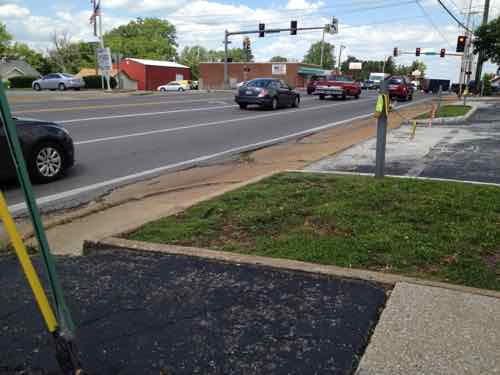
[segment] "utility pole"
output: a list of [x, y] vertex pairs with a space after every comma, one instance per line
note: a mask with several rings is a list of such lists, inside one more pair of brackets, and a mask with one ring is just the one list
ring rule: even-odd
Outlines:
[[228, 44], [232, 42], [228, 41], [229, 34], [228, 30], [225, 30], [224, 47], [224, 88], [227, 89], [229, 88], [229, 83], [228, 64]]
[[323, 29], [322, 36], [321, 48], [320, 65], [323, 70], [324, 55], [325, 39], [325, 29]]
[[470, 33], [470, 21], [472, 4], [472, 0], [470, 0], [469, 5], [467, 16], [466, 28], [465, 33], [466, 39], [466, 43], [463, 55], [461, 61], [461, 67], [459, 81], [459, 89], [458, 96], [461, 97], [462, 93], [462, 88], [463, 84], [467, 85], [468, 67], [468, 60], [471, 58], [469, 48], [470, 50], [471, 39], [472, 35]]
[[[103, 49], [105, 48], [103, 36], [102, 27], [102, 11], [103, 10], [99, 9], [99, 15], [98, 13], [99, 19], [99, 35], [101, 47]], [[110, 82], [110, 75], [109, 71], [106, 71], [105, 76], [106, 76], [107, 86], [107, 91], [111, 91]]]
[[[478, 55], [478, 59], [476, 68], [475, 81], [475, 91], [477, 91], [478, 85], [481, 79], [483, 62], [484, 58], [484, 54], [481, 50]], [[484, 25], [488, 23], [489, 12], [490, 4], [490, 0], [485, 0], [484, 7], [482, 25]]]

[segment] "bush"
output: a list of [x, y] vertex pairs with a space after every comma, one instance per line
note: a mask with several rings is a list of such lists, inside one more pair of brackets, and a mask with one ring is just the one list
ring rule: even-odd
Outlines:
[[[93, 75], [84, 77], [82, 78], [85, 82], [85, 87], [88, 89], [102, 89], [102, 84], [101, 75]], [[114, 77], [110, 77], [110, 84], [112, 89], [116, 88], [117, 86], [117, 81]], [[105, 84], [106, 87], [106, 80], [104, 80]]]
[[483, 79], [483, 83], [484, 87], [483, 88], [483, 95], [486, 96], [491, 96], [493, 93], [493, 89], [491, 84], [491, 80], [494, 76], [495, 75], [488, 74], [484, 74]]
[[4, 87], [4, 88], [9, 89], [10, 87], [10, 81], [6, 79], [4, 80], [2, 80]]
[[17, 77], [13, 77], [9, 79], [10, 83], [10, 88], [31, 88], [32, 86], [33, 81], [37, 80], [40, 77], [30, 76], [19, 76]]

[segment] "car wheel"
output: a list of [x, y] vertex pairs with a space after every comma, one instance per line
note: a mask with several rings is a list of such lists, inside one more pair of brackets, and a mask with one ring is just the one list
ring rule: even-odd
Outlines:
[[321, 100], [325, 100], [325, 95], [321, 94], [319, 96], [320, 101]]
[[37, 182], [46, 183], [56, 180], [60, 177], [63, 171], [64, 163], [64, 157], [60, 147], [53, 143], [44, 143], [36, 148], [30, 161], [29, 166], [32, 178]]
[[300, 103], [300, 98], [297, 94], [294, 99], [292, 103], [292, 107], [295, 108], [299, 107]]
[[239, 105], [240, 109], [243, 109], [241, 110], [247, 109], [247, 104], [241, 103]]
[[358, 94], [357, 93], [354, 97], [356, 100], [359, 99], [360, 95]]
[[178, 89], [179, 92], [183, 92], [184, 90], [182, 87]]
[[33, 87], [35, 91], [41, 91], [41, 87], [40, 84], [36, 83], [35, 83]]
[[276, 110], [277, 109], [279, 105], [278, 100], [275, 96], [272, 100], [271, 104], [271, 108], [272, 110]]
[[58, 89], [61, 91], [65, 91], [66, 89], [66, 87], [64, 83], [61, 83], [58, 85]]
[[341, 98], [342, 100], [346, 100], [347, 98], [346, 92], [344, 91], [341, 96]]
[[166, 89], [164, 88], [160, 88], [160, 92], [166, 92]]

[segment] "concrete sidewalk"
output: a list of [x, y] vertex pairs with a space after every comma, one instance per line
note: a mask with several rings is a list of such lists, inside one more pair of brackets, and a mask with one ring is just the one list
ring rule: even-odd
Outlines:
[[[411, 138], [411, 127], [406, 125], [389, 133], [387, 140], [386, 167], [386, 174], [464, 180], [494, 183], [500, 183], [500, 154], [497, 149], [500, 142], [500, 101], [486, 103], [465, 123], [461, 125], [437, 125], [430, 127], [417, 127], [415, 136]], [[369, 173], [374, 173], [376, 139], [371, 139], [354, 146], [343, 152], [315, 163], [305, 169], [312, 171], [347, 171]]]
[[424, 374], [441, 375], [459, 375], [500, 374], [500, 299], [452, 291], [446, 289], [399, 283], [394, 289], [358, 368], [356, 375], [420, 375]]

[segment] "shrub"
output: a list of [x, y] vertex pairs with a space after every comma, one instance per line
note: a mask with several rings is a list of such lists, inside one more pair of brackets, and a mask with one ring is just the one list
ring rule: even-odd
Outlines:
[[[85, 82], [85, 87], [88, 89], [102, 89], [102, 84], [101, 75], [93, 75], [89, 76], [82, 77]], [[116, 88], [117, 84], [117, 80], [113, 77], [110, 77], [110, 84], [112, 89]], [[106, 80], [104, 80], [105, 84], [106, 87]]]
[[495, 76], [492, 74], [484, 74], [483, 79], [483, 86], [484, 84], [483, 91], [483, 95], [486, 96], [491, 96], [493, 93], [493, 89], [491, 83], [491, 79]]
[[30, 76], [19, 76], [17, 77], [13, 77], [9, 79], [10, 83], [10, 88], [31, 88], [32, 86], [33, 81], [37, 80], [40, 77]]

